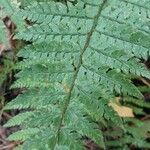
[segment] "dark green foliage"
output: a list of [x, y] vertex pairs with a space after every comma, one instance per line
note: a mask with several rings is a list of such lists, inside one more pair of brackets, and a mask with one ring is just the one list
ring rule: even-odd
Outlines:
[[[21, 16], [30, 22], [26, 28], [20, 30], [16, 36], [17, 39], [28, 41], [32, 43], [24, 48], [18, 53], [18, 57], [24, 57], [23, 61], [16, 63], [16, 69], [22, 70], [15, 76], [19, 79], [13, 85], [14, 88], [25, 88], [25, 91], [12, 101], [6, 105], [5, 109], [22, 109], [27, 110], [11, 119], [5, 126], [10, 126], [21, 125], [22, 130], [10, 135], [9, 140], [20, 140], [25, 141], [19, 148], [25, 150], [29, 149], [35, 150], [84, 150], [82, 137], [87, 137], [91, 139], [103, 149], [107, 149], [107, 146], [113, 144], [113, 142], [109, 143], [103, 139], [103, 135], [105, 137], [100, 129], [103, 125], [108, 126], [112, 124], [119, 128], [123, 134], [131, 131], [127, 123], [122, 122], [122, 120], [109, 104], [114, 99], [116, 94], [125, 96], [129, 96], [135, 99], [143, 97], [141, 93], [131, 80], [131, 75], [138, 77], [141, 76], [148, 78], [150, 77], [150, 73], [146, 67], [140, 62], [141, 58], [146, 60], [149, 56], [150, 51], [149, 36], [150, 32], [148, 15], [150, 14], [150, 5], [146, 1], [116, 0], [80, 0], [75, 4], [70, 2], [64, 3], [56, 2], [49, 0], [42, 1], [36, 0], [24, 1], [24, 7], [17, 11], [17, 15]], [[130, 137], [123, 138], [128, 140], [123, 142], [126, 148], [126, 143], [131, 143]], [[138, 147], [142, 147], [145, 143], [137, 144]], [[134, 135], [137, 129], [135, 129]]]

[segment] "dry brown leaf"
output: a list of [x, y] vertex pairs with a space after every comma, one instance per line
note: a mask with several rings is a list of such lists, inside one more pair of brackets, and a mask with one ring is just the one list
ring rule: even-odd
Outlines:
[[121, 106], [115, 103], [116, 102], [112, 102], [108, 105], [114, 108], [113, 109], [117, 112], [119, 116], [124, 117], [134, 117], [133, 109], [129, 107], [123, 106]]

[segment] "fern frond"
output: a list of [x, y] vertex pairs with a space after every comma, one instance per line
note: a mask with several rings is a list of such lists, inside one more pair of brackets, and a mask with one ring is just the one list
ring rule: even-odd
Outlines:
[[133, 104], [139, 107], [146, 108], [150, 108], [150, 104], [147, 102], [146, 102], [142, 99], [138, 99], [131, 97], [126, 97], [123, 99], [125, 103]]
[[24, 130], [18, 131], [10, 135], [8, 139], [11, 140], [17, 140], [15, 141], [22, 140], [23, 141], [27, 139], [31, 136], [37, 134], [40, 130], [37, 128], [29, 128]]
[[[63, 149], [67, 150], [71, 149], [75, 150], [84, 148], [81, 138], [85, 136], [92, 140], [101, 147], [105, 149], [105, 145], [101, 131], [99, 131], [99, 126], [95, 122], [100, 123], [104, 121], [114, 123], [123, 128], [122, 122], [109, 105], [110, 100], [115, 94], [130, 95], [134, 97], [142, 97], [142, 95], [136, 87], [132, 83], [129, 75], [141, 76], [149, 78], [150, 73], [144, 65], [140, 63], [140, 58], [147, 59], [150, 51], [149, 38], [149, 30], [146, 17], [142, 22], [139, 22], [142, 13], [148, 11], [147, 8], [143, 8], [143, 3], [137, 4], [139, 2], [132, 3], [131, 1], [117, 0], [80, 0], [75, 5], [69, 2], [65, 4], [50, 1], [42, 2], [36, 1], [19, 11], [19, 15], [23, 16], [24, 18], [33, 22], [34, 26], [28, 26], [25, 30], [18, 33], [16, 38], [34, 43], [21, 50], [18, 56], [25, 57], [23, 61], [18, 63], [16, 67], [21, 70], [17, 75], [18, 80], [14, 83], [13, 87], [25, 87], [27, 91], [8, 104], [4, 109], [30, 109], [35, 115], [26, 119], [21, 118], [15, 123], [9, 124], [22, 124], [23, 130], [13, 134], [9, 139], [20, 140], [26, 140], [23, 144], [23, 149], [47, 149], [56, 150]], [[33, 134], [28, 134], [31, 128], [35, 129]], [[139, 18], [134, 20], [133, 16], [137, 16]], [[108, 90], [111, 94], [106, 96]], [[103, 96], [102, 90], [105, 91]]]
[[[139, 57], [147, 58], [149, 51], [149, 42], [148, 44], [149, 38], [148, 33], [142, 30], [149, 30], [148, 19], [145, 12], [150, 10], [143, 10], [143, 7], [129, 3], [125, 1], [117, 0], [113, 0], [112, 2], [108, 2], [108, 6], [103, 10], [98, 22], [99, 23], [96, 29], [98, 31], [93, 39], [95, 39], [93, 42], [95, 41], [94, 46], [95, 48], [99, 47], [102, 49], [112, 48], [118, 50], [123, 50], [131, 55], [133, 54]], [[88, 4], [88, 2], [83, 3], [79, 1], [79, 3], [75, 6], [69, 3], [67, 7], [62, 4], [57, 3], [53, 2], [42, 3], [38, 3], [34, 6], [27, 7], [26, 9], [22, 11], [22, 15], [26, 18], [34, 22], [35, 21], [45, 23], [40, 25], [36, 25], [17, 36], [21, 37], [26, 40], [42, 40], [49, 39], [47, 40], [53, 39], [54, 36], [60, 37], [60, 35], [64, 35], [64, 37], [69, 38], [69, 34], [78, 38], [78, 35], [80, 35], [80, 41], [82, 36], [88, 32], [88, 28], [92, 25], [93, 18], [95, 14], [97, 9], [96, 5], [92, 6]], [[136, 26], [136, 25], [141, 27], [143, 29], [139, 30]], [[96, 42], [99, 38], [103, 39], [100, 42]], [[25, 36], [24, 33], [28, 33], [28, 37]], [[68, 31], [65, 35], [65, 28]], [[143, 19], [143, 15], [145, 15], [145, 19]], [[133, 17], [137, 16], [137, 19], [133, 18]], [[84, 7], [85, 4], [87, 4], [85, 8]], [[66, 11], [68, 7], [69, 11]], [[110, 45], [106, 44], [110, 42]], [[102, 1], [99, 2], [102, 3]], [[142, 17], [142, 19], [139, 18]]]
[[129, 149], [129, 147], [128, 145], [130, 144], [135, 147], [137, 147], [141, 149], [145, 149], [149, 148], [149, 143], [145, 140], [148, 138], [149, 126], [150, 121], [142, 121], [135, 118], [124, 118], [124, 125], [126, 130], [126, 134], [125, 134], [119, 129], [114, 126], [113, 130], [111, 132], [111, 129], [105, 132], [105, 137], [109, 139], [110, 140], [106, 141], [107, 149], [114, 149], [118, 150], [123, 149]]
[[[64, 94], [63, 90], [57, 91], [59, 90], [53, 90], [55, 89], [50, 90], [49, 88], [44, 88], [39, 90], [37, 89], [32, 89], [23, 93], [24, 94], [20, 94], [17, 98], [6, 105], [5, 110], [15, 109], [19, 109], [36, 108], [45, 108], [50, 104], [54, 104], [58, 102], [63, 100], [65, 98], [65, 94]], [[45, 93], [44, 94], [44, 95], [41, 94]], [[56, 93], [58, 94], [53, 94]]]
[[16, 116], [10, 120], [5, 124], [5, 127], [10, 127], [18, 125], [20, 125], [24, 122], [23, 121], [29, 118], [33, 115], [33, 112], [24, 112], [26, 113], [21, 113]]

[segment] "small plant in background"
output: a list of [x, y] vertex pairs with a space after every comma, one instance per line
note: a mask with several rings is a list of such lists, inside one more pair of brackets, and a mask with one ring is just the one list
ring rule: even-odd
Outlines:
[[[20, 130], [10, 135], [8, 139], [12, 141], [20, 141], [21, 144], [16, 149], [30, 150], [82, 150], [88, 147], [87, 141], [91, 141], [94, 145], [100, 149], [148, 149], [150, 148], [149, 139], [149, 127], [150, 123], [148, 115], [150, 106], [148, 101], [144, 100], [144, 94], [149, 92], [149, 84], [150, 72], [142, 62], [142, 60], [147, 60], [150, 53], [150, 47], [149, 43], [150, 37], [149, 20], [150, 6], [145, 1], [117, 0], [91, 0], [63, 1], [61, 2], [49, 0], [26, 0], [20, 1], [19, 6], [14, 10], [14, 4], [3, 0], [0, 3], [4, 11], [8, 11], [17, 28], [16, 33], [13, 39], [20, 41], [25, 41], [26, 46], [17, 53], [18, 60], [14, 68], [19, 72], [15, 74], [17, 79], [11, 87], [14, 88], [25, 89], [22, 93], [4, 107], [4, 110], [22, 110], [19, 114], [10, 119], [4, 126], [7, 127], [20, 126]], [[23, 19], [17, 20], [18, 16]], [[140, 86], [136, 83], [140, 82]]]
[[[11, 20], [8, 15], [4, 10], [1, 4], [0, 7], [0, 93], [1, 101], [0, 105], [1, 109], [3, 108], [5, 96], [4, 97], [7, 84], [6, 82], [8, 74], [11, 72], [13, 64], [13, 56], [14, 58], [13, 52], [14, 46], [13, 35], [15, 30], [15, 26]], [[2, 114], [2, 111], [1, 112]]]
[[[16, 54], [19, 49], [19, 47], [24, 44], [20, 41], [18, 41], [13, 39], [14, 35], [17, 30], [22, 28], [23, 30], [24, 24], [23, 26], [24, 22], [21, 18], [18, 18], [16, 13], [19, 8], [19, 5], [16, 5], [15, 1], [5, 0], [1, 0], [0, 3], [0, 149], [11, 149], [16, 146], [15, 142], [9, 142], [6, 138], [10, 133], [16, 131], [16, 129], [14, 128], [10, 128], [7, 130], [3, 127], [2, 126], [7, 120], [16, 114], [16, 112], [14, 111], [4, 112], [4, 105], [8, 102], [18, 94], [20, 89], [15, 89], [11, 90], [10, 87], [11, 85], [14, 81], [14, 71], [13, 71], [15, 60], [16, 62]], [[14, 3], [9, 3], [12, 2]]]

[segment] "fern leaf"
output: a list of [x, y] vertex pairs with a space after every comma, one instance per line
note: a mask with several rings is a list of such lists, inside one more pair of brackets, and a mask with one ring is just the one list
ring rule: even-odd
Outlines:
[[33, 112], [24, 112], [26, 113], [21, 113], [18, 115], [14, 117], [5, 124], [5, 127], [10, 127], [18, 125], [20, 125], [24, 122], [23, 121], [29, 118], [33, 115]]
[[[34, 113], [34, 116], [27, 119], [19, 118], [16, 124], [20, 124], [22, 122], [24, 130], [16, 133], [10, 136], [10, 140], [26, 140], [23, 144], [23, 149], [49, 149], [56, 150], [63, 149], [67, 150], [71, 149], [75, 150], [84, 148], [81, 138], [85, 136], [92, 140], [101, 147], [105, 149], [105, 143], [101, 132], [95, 121], [100, 123], [104, 121], [114, 123], [123, 128], [121, 118], [118, 117], [109, 105], [111, 98], [116, 94], [129, 95], [142, 98], [142, 95], [136, 87], [131, 82], [129, 75], [141, 76], [149, 78], [150, 73], [144, 65], [140, 63], [140, 58], [147, 59], [150, 51], [149, 38], [149, 29], [145, 12], [150, 11], [142, 5], [145, 3], [134, 1], [134, 2], [123, 0], [79, 0], [75, 5], [69, 2], [66, 5], [62, 3], [47, 1], [42, 2], [34, 0], [32, 4], [28, 5], [19, 11], [19, 15], [23, 16], [24, 18], [33, 22], [32, 26], [28, 25], [25, 30], [18, 33], [16, 38], [34, 43], [22, 49], [18, 55], [25, 59], [17, 64], [16, 68], [21, 69], [17, 76], [18, 80], [14, 83], [13, 87], [25, 87], [27, 91], [8, 104], [4, 109], [28, 109]], [[112, 93], [108, 96], [104, 95], [100, 93], [103, 90]], [[140, 22], [140, 16], [144, 16], [143, 22]], [[30, 129], [36, 129], [29, 134]], [[137, 16], [136, 20], [133, 16]]]
[[[143, 11], [143, 7], [138, 5], [119, 0], [120, 2], [119, 4], [116, 0], [111, 1], [113, 2], [108, 2], [108, 6], [103, 10], [99, 20], [97, 28], [98, 33], [94, 38], [96, 42], [100, 37], [102, 41], [94, 43], [94, 48], [96, 45], [96, 50], [99, 45], [101, 49], [111, 48], [119, 50], [123, 50], [123, 49], [131, 55], [133, 52], [135, 56], [147, 58], [149, 50], [149, 46], [148, 41], [149, 38], [147, 32], [142, 31], [147, 29], [149, 29], [148, 23], [148, 19], [146, 13], [147, 9]], [[79, 1], [76, 7], [71, 4], [68, 5], [69, 12], [67, 12], [67, 8], [63, 4], [59, 4], [54, 2], [48, 3], [41, 3], [34, 6], [27, 7], [22, 13], [22, 15], [32, 21], [42, 22], [46, 22], [48, 21], [47, 25], [43, 24], [39, 26], [35, 25], [35, 26], [25, 31], [25, 33], [28, 33], [28, 37], [24, 36], [24, 32], [19, 36], [26, 40], [34, 40], [51, 39], [54, 35], [58, 35], [63, 33], [65, 38], [69, 34], [76, 36], [80, 35], [84, 36], [88, 31], [88, 28], [92, 25], [92, 21], [97, 9], [96, 4], [94, 8], [94, 6], [88, 5], [88, 1], [84, 3]], [[65, 35], [65, 28], [62, 27], [65, 26], [67, 31], [67, 27], [69, 32]], [[139, 18], [142, 17], [141, 21], [132, 17], [136, 16]], [[41, 33], [45, 31], [47, 32], [42, 37]], [[134, 25], [140, 26], [142, 29], [140, 30]], [[83, 8], [85, 4], [87, 4], [84, 10]], [[143, 15], [145, 15], [145, 19], [143, 19]], [[80, 23], [77, 23], [77, 20], [80, 21]], [[144, 20], [146, 22], [140, 22]], [[112, 43], [109, 45], [106, 43]], [[61, 16], [63, 18], [61, 21]], [[76, 29], [81, 29], [75, 31]], [[102, 3], [102, 1], [99, 2]]]
[[147, 102], [146, 102], [142, 99], [136, 99], [132, 97], [126, 97], [123, 99], [125, 103], [128, 103], [136, 105], [139, 107], [146, 108], [150, 108], [150, 104]]
[[12, 134], [7, 138], [10, 140], [17, 140], [15, 141], [22, 140], [23, 141], [27, 139], [31, 136], [38, 133], [40, 130], [37, 128], [27, 128], [29, 129], [25, 129]]

